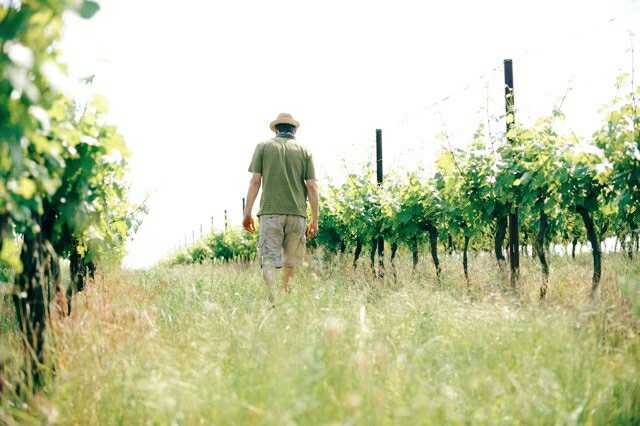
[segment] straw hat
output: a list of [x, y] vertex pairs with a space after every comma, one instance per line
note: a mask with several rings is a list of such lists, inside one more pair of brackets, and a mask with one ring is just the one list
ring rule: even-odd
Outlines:
[[270, 127], [272, 131], [276, 132], [275, 126], [279, 124], [289, 124], [297, 128], [300, 126], [299, 122], [294, 119], [291, 114], [285, 113], [280, 113], [275, 120], [274, 120], [270, 123]]

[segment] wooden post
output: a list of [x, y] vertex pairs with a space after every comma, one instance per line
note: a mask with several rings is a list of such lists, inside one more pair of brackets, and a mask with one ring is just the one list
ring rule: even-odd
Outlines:
[[[384, 176], [383, 173], [383, 165], [382, 142], [382, 129], [376, 129], [376, 166], [377, 182], [379, 186], [382, 186]], [[384, 274], [384, 239], [381, 235], [378, 238], [377, 250], [378, 254], [379, 271], [378, 273], [381, 278]]]
[[[511, 207], [508, 219], [509, 237], [510, 280], [512, 288], [516, 286], [519, 276], [519, 225], [518, 223], [519, 209], [517, 205]], [[506, 123], [507, 137], [508, 143], [514, 143], [509, 136], [509, 132], [512, 128], [515, 118], [515, 111], [514, 107], [515, 103], [514, 95], [513, 74], [513, 63], [511, 59], [504, 59], [504, 66], [505, 96]]]

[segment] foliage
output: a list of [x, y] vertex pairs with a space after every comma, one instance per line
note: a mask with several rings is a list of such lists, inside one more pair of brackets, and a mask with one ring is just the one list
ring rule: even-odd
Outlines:
[[388, 196], [382, 199], [389, 200], [395, 200], [394, 204], [387, 203], [385, 219], [387, 223], [385, 237], [390, 241], [396, 241], [411, 246], [423, 240], [426, 229], [437, 224], [442, 213], [442, 205], [435, 187], [433, 180], [421, 181], [417, 174], [413, 173], [408, 175], [405, 181], [397, 181], [389, 186], [385, 186]]
[[171, 256], [169, 262], [175, 265], [184, 264], [203, 263], [209, 261], [249, 261], [255, 258], [257, 251], [257, 234], [252, 234], [242, 230], [230, 229], [222, 232], [213, 232], [205, 238], [195, 244], [177, 252]]
[[[601, 129], [594, 135], [595, 143], [603, 152], [605, 157], [604, 167], [611, 168], [610, 175], [610, 182], [615, 191], [616, 222], [616, 234], [621, 235], [637, 235], [640, 231], [640, 111], [638, 103], [640, 96], [640, 88], [632, 88], [629, 93], [614, 99], [607, 113], [606, 122]], [[622, 90], [627, 79], [625, 75], [618, 80], [618, 89]]]
[[347, 233], [345, 237], [352, 242], [359, 240], [362, 242], [368, 242], [381, 235], [383, 228], [383, 217], [381, 199], [382, 189], [374, 182], [374, 176], [372, 170], [359, 175], [350, 175], [346, 180], [339, 190], [333, 191], [333, 194], [339, 198], [335, 201], [339, 208], [337, 212], [341, 217], [341, 222], [347, 225]]
[[[57, 336], [59, 361], [55, 385], [31, 404], [0, 404], [0, 413], [20, 424], [48, 424], [57, 418], [63, 424], [102, 425], [133, 424], [332, 424], [377, 425], [400, 424], [637, 424], [640, 407], [640, 342], [637, 336], [640, 268], [621, 255], [608, 255], [609, 272], [603, 281], [603, 303], [592, 304], [581, 280], [589, 275], [588, 257], [558, 259], [550, 280], [556, 290], [543, 305], [536, 300], [536, 264], [525, 258], [522, 263], [523, 296], [513, 297], [495, 289], [495, 262], [483, 256], [471, 259], [472, 287], [466, 285], [453, 256], [442, 259], [448, 276], [446, 288], [436, 288], [434, 274], [413, 274], [409, 259], [398, 258], [398, 284], [385, 286], [372, 281], [366, 268], [353, 272], [339, 262], [313, 263], [296, 274], [290, 294], [283, 294], [274, 310], [267, 303], [267, 290], [257, 269], [240, 264], [175, 266], [109, 276], [87, 292], [76, 316], [64, 322], [65, 328]], [[10, 333], [0, 335], [0, 346], [12, 355]], [[625, 282], [627, 296], [617, 289]]]
[[636, 91], [612, 102], [605, 126], [589, 140], [582, 140], [573, 134], [562, 135], [557, 129], [564, 117], [559, 110], [527, 127], [512, 122], [502, 141], [489, 138], [481, 125], [468, 147], [444, 149], [436, 162], [436, 174], [422, 178], [413, 172], [402, 178], [390, 175], [382, 186], [375, 184], [370, 168], [357, 175], [350, 175], [341, 186], [329, 186], [322, 201], [320, 231], [317, 243], [331, 253], [357, 242], [367, 242], [381, 235], [391, 245], [406, 244], [415, 252], [419, 244], [428, 237], [432, 247], [432, 255], [437, 268], [437, 238], [446, 239], [452, 251], [456, 241], [464, 239], [465, 265], [468, 242], [477, 249], [486, 250], [493, 243], [497, 259], [501, 261], [508, 214], [517, 208], [524, 246], [528, 246], [539, 256], [544, 277], [549, 275], [549, 265], [545, 252], [550, 244], [582, 243], [589, 241], [593, 249], [594, 263], [593, 290], [597, 289], [600, 278], [600, 243], [612, 235], [625, 242], [631, 256], [640, 226], [640, 124], [636, 99], [640, 96], [640, 91]]
[[[49, 297], [55, 293], [60, 294], [60, 257], [70, 258], [72, 271], [93, 271], [95, 262], [121, 260], [126, 238], [139, 225], [142, 209], [127, 202], [127, 187], [124, 181], [126, 150], [117, 129], [104, 123], [105, 101], [99, 97], [81, 109], [69, 96], [68, 87], [72, 85], [58, 61], [57, 41], [60, 37], [64, 12], [71, 10], [86, 18], [93, 16], [100, 7], [94, 1], [28, 1], [4, 3], [0, 10], [0, 103], [0, 266], [10, 269], [11, 280], [16, 283], [13, 295], [18, 322], [25, 334], [26, 352], [32, 360], [26, 370], [36, 388], [42, 385], [41, 371], [45, 363], [44, 342]], [[74, 282], [83, 277], [71, 276]]]
[[346, 249], [347, 245], [353, 242], [353, 236], [341, 213], [343, 209], [342, 200], [339, 199], [339, 191], [335, 188], [330, 188], [328, 194], [322, 193], [320, 200], [319, 223], [319, 232], [315, 239], [310, 241], [311, 246], [321, 246], [331, 253], [335, 253], [344, 249]]

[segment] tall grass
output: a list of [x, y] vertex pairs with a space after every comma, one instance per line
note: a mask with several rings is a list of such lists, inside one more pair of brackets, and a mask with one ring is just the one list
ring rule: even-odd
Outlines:
[[313, 257], [297, 277], [291, 294], [280, 294], [275, 309], [271, 309], [256, 265], [163, 267], [144, 272], [114, 274], [99, 280], [78, 298], [72, 318], [56, 320], [55, 341], [56, 376], [46, 393], [22, 406], [13, 406], [5, 399], [0, 409], [0, 422], [15, 419], [27, 424], [276, 424], [640, 424], [640, 348], [638, 320], [640, 266], [617, 255], [607, 256], [599, 301], [589, 300], [590, 258], [586, 255], [574, 260], [554, 257], [548, 301], [537, 301], [539, 278], [537, 265], [525, 258], [520, 289], [514, 292], [505, 287], [490, 258], [479, 256], [472, 261], [470, 286], [465, 283], [457, 257], [444, 259], [443, 279], [438, 283], [426, 261], [414, 275], [404, 255], [399, 262], [397, 282], [388, 270], [384, 280], [375, 280], [363, 260], [355, 273], [346, 261], [323, 262]]

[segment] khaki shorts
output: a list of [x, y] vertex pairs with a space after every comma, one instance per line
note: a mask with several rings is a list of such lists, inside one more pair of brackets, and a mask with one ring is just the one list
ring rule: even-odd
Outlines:
[[306, 218], [300, 216], [288, 215], [261, 215], [260, 220], [258, 251], [261, 266], [272, 266], [280, 269], [282, 266], [293, 267], [299, 266], [303, 261], [306, 249]]

